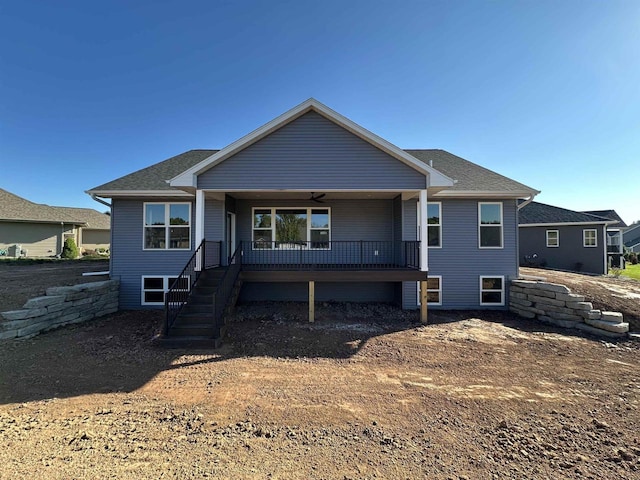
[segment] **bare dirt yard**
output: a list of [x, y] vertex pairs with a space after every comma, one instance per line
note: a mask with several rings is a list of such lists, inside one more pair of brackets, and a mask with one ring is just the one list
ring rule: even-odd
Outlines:
[[106, 280], [109, 276], [82, 276], [86, 272], [109, 271], [109, 261], [88, 261], [78, 260], [76, 261], [62, 261], [21, 265], [13, 262], [0, 261], [0, 312], [18, 309], [22, 307], [27, 300], [31, 298], [44, 295], [47, 288], [57, 286], [62, 286]]
[[551, 282], [566, 285], [575, 293], [586, 296], [588, 301], [592, 302], [596, 309], [622, 312], [625, 320], [630, 323], [631, 331], [640, 331], [640, 281], [624, 277], [606, 276], [596, 276], [574, 273], [534, 268], [528, 268], [520, 267], [520, 274], [541, 277]]
[[161, 312], [122, 312], [87, 324], [68, 327], [27, 340], [0, 342], [0, 478], [92, 479], [96, 478], [419, 479], [562, 479], [640, 479], [640, 392], [639, 343], [610, 343], [514, 317], [507, 313], [475, 312], [431, 313], [429, 326], [415, 323], [416, 313], [407, 314], [387, 306], [367, 307], [345, 304], [319, 305], [315, 324], [304, 321], [305, 305], [241, 305], [231, 323], [225, 345], [217, 350], [161, 349], [151, 341], [163, 321]]

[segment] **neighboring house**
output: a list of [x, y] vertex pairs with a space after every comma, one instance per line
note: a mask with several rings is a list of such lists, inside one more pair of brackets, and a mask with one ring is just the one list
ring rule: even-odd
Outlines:
[[566, 270], [600, 274], [606, 274], [608, 270], [606, 234], [608, 226], [616, 221], [585, 213], [574, 211], [537, 202], [530, 202], [519, 209], [519, 242], [520, 266], [538, 266]]
[[594, 215], [615, 222], [607, 225], [607, 244], [608, 260], [609, 266], [623, 268], [624, 264], [623, 255], [624, 251], [623, 246], [623, 233], [627, 226], [615, 210], [598, 210], [596, 211], [584, 211], [583, 213]]
[[321, 301], [396, 302], [406, 309], [419, 308], [418, 282], [424, 282], [422, 294], [432, 305], [450, 309], [506, 308], [509, 279], [518, 277], [517, 199], [532, 199], [536, 190], [442, 150], [402, 150], [311, 98], [221, 150], [192, 150], [87, 191], [92, 196], [112, 199], [111, 277], [121, 280], [121, 308], [156, 308], [164, 306], [164, 294], [201, 244], [206, 249], [204, 265], [226, 265], [235, 252], [233, 265], [243, 282], [240, 298], [249, 301], [314, 299]]
[[0, 252], [6, 256], [17, 257], [53, 257], [61, 254], [64, 241], [68, 238], [73, 238], [80, 249], [87, 248], [94, 249], [98, 247], [109, 249], [110, 240], [110, 217], [91, 209], [82, 208], [56, 207], [34, 203], [0, 188]]
[[628, 249], [633, 252], [640, 253], [640, 222], [631, 226], [623, 231], [623, 240], [624, 246]]

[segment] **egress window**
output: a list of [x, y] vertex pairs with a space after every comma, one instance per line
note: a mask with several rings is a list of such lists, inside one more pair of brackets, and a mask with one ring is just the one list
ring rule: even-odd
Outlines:
[[191, 249], [191, 244], [190, 236], [191, 228], [191, 203], [144, 203], [144, 249]]
[[142, 276], [142, 292], [141, 305], [164, 305], [165, 299], [165, 294], [174, 284], [177, 281], [175, 285], [176, 289], [185, 291], [189, 291], [189, 276], [184, 276], [180, 277], [174, 276]]
[[253, 239], [252, 244], [254, 249], [297, 249], [301, 248], [330, 249], [330, 208], [263, 208], [255, 207], [253, 211], [253, 227], [252, 231]]
[[500, 306], [504, 305], [504, 276], [480, 276], [480, 305], [487, 305]]
[[[427, 279], [427, 303], [430, 305], [442, 305], [442, 276], [429, 276]], [[417, 282], [418, 292], [418, 304], [422, 303], [421, 302], [421, 282]]]

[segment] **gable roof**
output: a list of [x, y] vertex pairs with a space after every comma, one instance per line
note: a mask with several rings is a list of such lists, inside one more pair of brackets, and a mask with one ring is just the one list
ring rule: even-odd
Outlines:
[[110, 217], [95, 210], [87, 208], [58, 207], [35, 203], [0, 188], [0, 221], [44, 223], [63, 223], [83, 226], [87, 226], [98, 229], [110, 229]]
[[430, 187], [450, 187], [454, 184], [453, 180], [429, 165], [419, 161], [408, 153], [331, 109], [313, 98], [311, 98], [302, 103], [260, 127], [178, 175], [170, 180], [170, 186], [193, 188], [197, 187], [197, 175], [220, 163], [305, 114], [312, 111], [317, 113], [393, 157], [427, 176]]
[[519, 210], [519, 226], [553, 226], [570, 225], [601, 224], [601, 225], [613, 223], [611, 220], [586, 213], [574, 211], [537, 202], [531, 202]]
[[617, 213], [615, 210], [599, 210], [595, 211], [586, 211], [582, 212], [585, 213], [616, 221], [616, 223], [608, 225], [611, 227], [615, 227], [626, 228], [627, 226], [626, 224]]

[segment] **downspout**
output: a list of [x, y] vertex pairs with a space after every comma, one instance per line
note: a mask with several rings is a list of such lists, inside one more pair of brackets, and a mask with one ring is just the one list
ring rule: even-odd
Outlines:
[[535, 191], [535, 193], [532, 193], [529, 198], [517, 206], [516, 215], [516, 256], [517, 278], [521, 277], [520, 276], [519, 267], [520, 267], [519, 232], [520, 232], [519, 227], [519, 211], [527, 205], [532, 202], [536, 195], [540, 193], [540, 191]]
[[536, 193], [532, 193], [529, 198], [525, 200], [525, 201], [518, 205], [517, 209], [520, 210], [530, 203], [532, 202], [536, 195], [540, 193], [540, 191], [536, 191]]
[[102, 204], [110, 208], [111, 208], [112, 205], [109, 203], [97, 197], [96, 194], [92, 193], [90, 195], [93, 200]]

